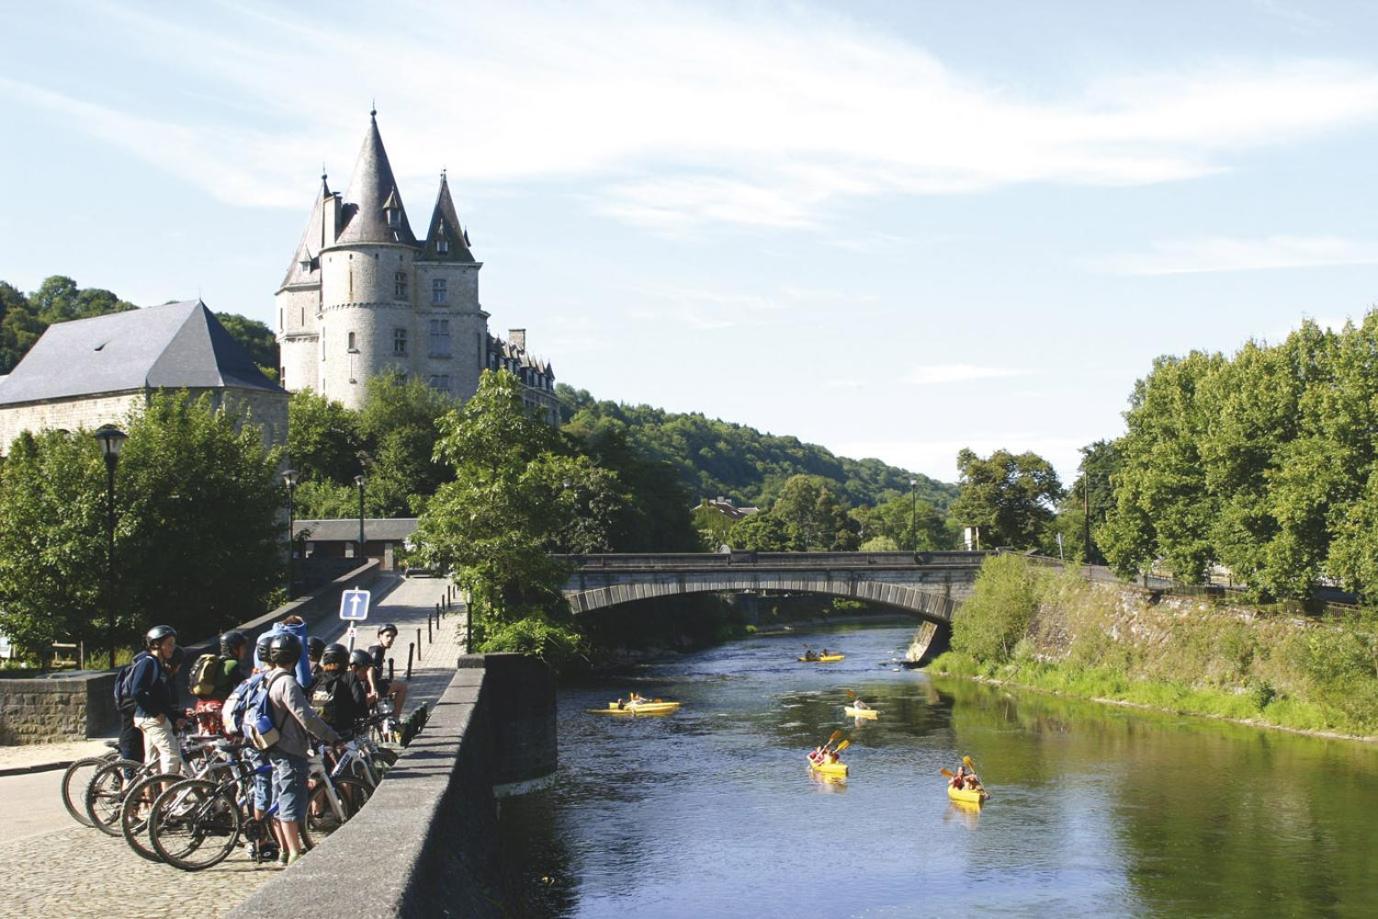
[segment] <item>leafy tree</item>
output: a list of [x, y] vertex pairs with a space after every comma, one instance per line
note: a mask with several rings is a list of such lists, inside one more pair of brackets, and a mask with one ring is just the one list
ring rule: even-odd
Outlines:
[[789, 551], [794, 547], [788, 530], [783, 520], [768, 513], [760, 512], [738, 521], [731, 529], [729, 543], [735, 549], [750, 551], [763, 551], [768, 552]]
[[42, 325], [33, 317], [26, 297], [9, 283], [0, 282], [0, 374], [9, 374], [41, 333]]
[[[911, 499], [908, 495], [893, 498], [874, 507], [855, 508], [850, 514], [860, 526], [860, 533], [869, 543], [879, 538], [886, 540], [898, 550], [932, 551], [950, 548], [952, 544], [942, 513], [925, 501]], [[877, 548], [867, 551], [885, 551]]]
[[791, 548], [797, 551], [842, 551], [854, 549], [858, 543], [855, 523], [848, 517], [846, 508], [835, 497], [827, 480], [817, 476], [796, 475], [787, 480], [768, 514], [784, 525]]
[[[1114, 480], [1119, 468], [1119, 456], [1115, 442], [1100, 440], [1080, 449], [1082, 456], [1076, 479], [1061, 501], [1055, 530], [1063, 536], [1063, 550], [1066, 558], [1083, 560], [1095, 564], [1107, 564], [1098, 543], [1096, 532], [1108, 517], [1115, 503]], [[1086, 545], [1088, 528], [1090, 532], [1089, 554]], [[1086, 526], [1088, 507], [1090, 514], [1090, 528]]]
[[309, 389], [292, 393], [289, 403], [288, 457], [302, 484], [310, 482], [345, 484], [362, 471], [359, 455], [364, 447], [357, 413]]
[[45, 327], [54, 323], [86, 318], [135, 309], [135, 305], [123, 301], [111, 291], [98, 288], [80, 289], [71, 278], [59, 275], [46, 278], [37, 290], [29, 296], [30, 309]]
[[451, 472], [436, 453], [439, 431], [438, 420], [455, 407], [455, 401], [415, 378], [405, 381], [398, 374], [388, 373], [370, 379], [364, 404], [359, 416], [359, 430], [365, 439], [370, 459], [367, 470], [366, 503], [377, 516], [390, 517], [406, 516], [419, 510], [420, 497], [432, 495], [440, 484], [450, 478]]
[[[55, 641], [86, 641], [90, 646], [106, 643], [106, 474], [96, 441], [85, 433], [50, 431], [37, 435], [23, 433], [14, 441], [0, 471], [0, 628], [18, 643], [40, 653]], [[128, 632], [127, 616], [121, 632]]]
[[1026, 548], [1038, 546], [1054, 516], [1052, 506], [1062, 495], [1062, 489], [1052, 465], [1032, 452], [1013, 454], [1006, 450], [997, 450], [984, 460], [969, 449], [962, 449], [957, 457], [960, 476], [960, 493], [950, 510], [951, 517], [962, 526], [980, 526], [983, 546], [1008, 546]]
[[183, 393], [154, 394], [145, 410], [129, 420], [128, 437], [119, 463], [119, 487], [121, 515], [118, 551], [123, 600], [138, 629], [157, 622], [169, 623], [187, 636], [202, 636], [260, 615], [268, 607], [274, 590], [282, 584], [283, 494], [277, 471], [278, 452], [265, 450], [258, 430], [251, 425], [237, 431], [233, 417], [214, 409], [207, 395], [191, 400]]

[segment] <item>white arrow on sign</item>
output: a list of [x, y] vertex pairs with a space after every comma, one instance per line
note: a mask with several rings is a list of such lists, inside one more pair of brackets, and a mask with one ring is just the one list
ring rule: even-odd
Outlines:
[[371, 593], [367, 590], [346, 590], [341, 593], [341, 604], [339, 612], [339, 619], [350, 621], [362, 621], [367, 620]]

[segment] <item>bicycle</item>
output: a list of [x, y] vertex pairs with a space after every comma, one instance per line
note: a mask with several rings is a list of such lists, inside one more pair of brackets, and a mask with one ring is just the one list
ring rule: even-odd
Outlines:
[[[78, 759], [67, 767], [61, 780], [60, 791], [64, 806], [71, 817], [84, 826], [93, 826], [92, 822], [85, 812], [84, 789], [88, 786], [96, 771], [106, 764], [120, 758], [117, 741], [106, 741], [106, 745], [111, 748], [104, 754]], [[79, 803], [73, 797], [75, 789], [82, 789], [83, 796]]]
[[[159, 793], [175, 784], [188, 779], [188, 775], [177, 773], [163, 773], [143, 777], [129, 787], [121, 803], [119, 820], [122, 836], [135, 853], [151, 861], [161, 860], [158, 854], [151, 846], [151, 839], [146, 845], [144, 838], [147, 831], [153, 803]], [[216, 740], [206, 745], [211, 749], [200, 764], [193, 767], [190, 778], [214, 778], [216, 774], [232, 770], [239, 764], [239, 746], [225, 740]]]
[[[90, 825], [108, 835], [117, 836], [123, 833], [117, 824], [125, 795], [141, 780], [154, 775], [160, 764], [156, 761], [145, 763], [117, 758], [97, 769], [84, 794], [85, 811]], [[183, 759], [190, 765], [196, 765], [217, 738], [208, 738], [201, 735], [181, 737]]]

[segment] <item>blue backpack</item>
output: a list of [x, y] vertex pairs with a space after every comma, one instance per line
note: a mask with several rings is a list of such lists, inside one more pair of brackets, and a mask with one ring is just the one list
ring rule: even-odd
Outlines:
[[116, 709], [123, 714], [132, 714], [136, 706], [132, 681], [133, 672], [141, 659], [148, 656], [146, 652], [139, 652], [130, 663], [120, 668], [116, 675], [114, 683], [113, 693]]
[[243, 734], [258, 750], [266, 750], [276, 744], [280, 738], [280, 732], [273, 717], [272, 708], [269, 698], [269, 689], [275, 677], [282, 675], [290, 676], [290, 672], [274, 670], [268, 673], [254, 692], [246, 707], [245, 719], [241, 724]]

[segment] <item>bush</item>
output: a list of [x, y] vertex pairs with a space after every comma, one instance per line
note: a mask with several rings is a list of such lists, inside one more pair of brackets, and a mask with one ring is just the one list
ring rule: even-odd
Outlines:
[[519, 653], [538, 658], [557, 672], [566, 669], [577, 660], [584, 657], [583, 638], [572, 629], [552, 623], [537, 615], [512, 622], [488, 626], [483, 640], [478, 643], [476, 650], [482, 653], [507, 652]]
[[970, 598], [963, 604], [961, 612], [954, 620], [951, 645], [954, 650], [967, 654], [978, 661], [1002, 663], [1011, 659], [1015, 646], [1026, 633], [1037, 611], [1039, 590], [1033, 571], [1025, 559], [1012, 555], [1000, 555], [989, 558], [984, 562]]

